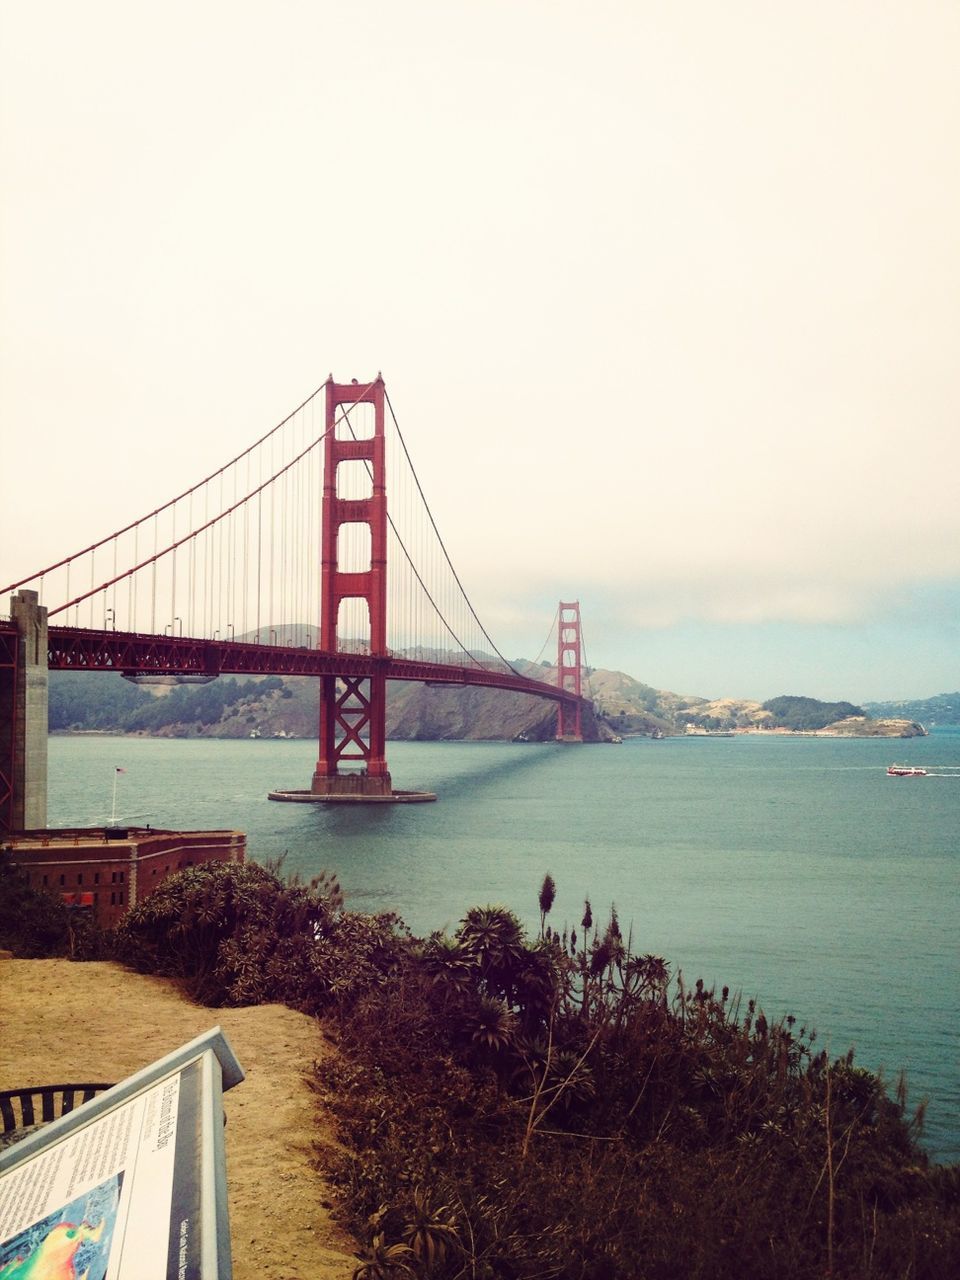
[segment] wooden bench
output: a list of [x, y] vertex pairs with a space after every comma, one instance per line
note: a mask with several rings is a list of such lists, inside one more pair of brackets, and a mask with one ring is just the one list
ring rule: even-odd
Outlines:
[[0, 1091], [0, 1119], [2, 1126], [0, 1133], [0, 1146], [7, 1145], [34, 1128], [58, 1118], [110, 1088], [112, 1083], [89, 1083], [46, 1085], [29, 1088]]

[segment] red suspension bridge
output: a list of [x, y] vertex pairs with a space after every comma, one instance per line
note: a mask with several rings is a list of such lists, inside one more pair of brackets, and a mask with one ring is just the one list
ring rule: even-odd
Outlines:
[[557, 703], [557, 738], [582, 742], [582, 638], [578, 603], [561, 603], [558, 614], [557, 684], [549, 684], [520, 672], [501, 654], [471, 605], [430, 512], [380, 375], [372, 383], [334, 383], [332, 376], [285, 419], [229, 463], [154, 511], [82, 550], [0, 589], [0, 597], [12, 592], [10, 621], [0, 621], [0, 830], [42, 826], [46, 823], [46, 670], [110, 670], [138, 680], [205, 681], [226, 673], [313, 676], [320, 680], [318, 761], [308, 791], [273, 793], [276, 798], [320, 801], [387, 801], [415, 797], [392, 789], [385, 748], [386, 681], [397, 680], [494, 688], [531, 694]]

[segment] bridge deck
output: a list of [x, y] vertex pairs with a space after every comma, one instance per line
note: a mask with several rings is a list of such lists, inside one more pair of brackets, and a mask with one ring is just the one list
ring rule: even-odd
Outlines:
[[224, 674], [310, 676], [348, 676], [359, 679], [381, 674], [387, 679], [460, 686], [477, 686], [519, 692], [560, 702], [589, 704], [585, 700], [552, 685], [502, 670], [477, 666], [465, 667], [392, 656], [378, 657], [365, 654], [234, 641], [217, 641], [50, 625], [48, 640], [50, 670], [108, 670], [124, 674], [181, 675], [212, 678]]

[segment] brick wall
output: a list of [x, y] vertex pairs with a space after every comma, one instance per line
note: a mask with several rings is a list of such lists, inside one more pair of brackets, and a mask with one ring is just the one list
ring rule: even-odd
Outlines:
[[246, 836], [237, 831], [177, 832], [130, 828], [115, 830], [90, 829], [46, 830], [6, 839], [4, 847], [10, 849], [14, 863], [27, 874], [31, 886], [61, 894], [69, 906], [92, 911], [100, 927], [113, 927], [131, 906], [144, 899], [169, 873], [211, 861], [244, 861]]

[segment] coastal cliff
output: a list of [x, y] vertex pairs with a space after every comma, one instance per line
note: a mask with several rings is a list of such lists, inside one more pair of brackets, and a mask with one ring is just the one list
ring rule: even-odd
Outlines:
[[910, 738], [925, 735], [924, 727], [916, 722], [904, 719], [872, 719], [866, 716], [847, 718], [828, 727], [828, 731], [837, 736]]

